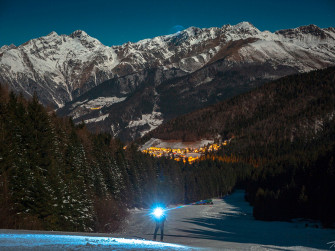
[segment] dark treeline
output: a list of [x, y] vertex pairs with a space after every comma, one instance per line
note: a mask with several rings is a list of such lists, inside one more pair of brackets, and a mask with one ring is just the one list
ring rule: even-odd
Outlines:
[[[281, 141], [281, 145], [276, 147], [283, 148], [283, 154], [274, 158], [272, 154], [268, 161], [257, 168], [253, 170], [251, 178], [246, 187], [246, 198], [254, 207], [253, 213], [256, 219], [269, 220], [288, 220], [294, 218], [307, 218], [320, 220], [325, 227], [334, 227], [335, 221], [335, 164], [334, 160], [335, 152], [335, 123], [332, 121], [326, 124], [323, 131], [316, 137], [312, 139], [293, 143], [288, 142], [284, 145]], [[262, 150], [266, 153], [269, 150], [259, 146], [258, 151]]]
[[110, 232], [116, 230], [126, 216], [127, 208], [138, 207], [148, 207], [157, 202], [168, 204], [175, 203], [188, 203], [214, 196], [223, 195], [231, 191], [236, 182], [240, 181], [239, 175], [244, 176], [248, 169], [238, 163], [223, 164], [213, 160], [207, 160], [200, 163], [185, 164], [165, 158], [157, 159], [141, 153], [134, 144], [125, 149], [121, 143], [107, 134], [91, 134], [83, 124], [75, 126], [70, 118], [58, 118], [54, 112], [43, 107], [34, 96], [29, 102], [22, 97], [9, 92], [6, 87], [0, 86], [0, 228], [35, 229], [78, 231], [89, 231]]
[[246, 186], [247, 198], [254, 206], [254, 215], [257, 219], [270, 220], [287, 220], [297, 217], [305, 217], [321, 220], [325, 226], [334, 226], [335, 220], [335, 172], [334, 155], [335, 133], [335, 66], [325, 69], [303, 74], [288, 76], [272, 82], [247, 93], [218, 104], [178, 118], [164, 124], [148, 134], [144, 139], [152, 137], [166, 139], [176, 139], [195, 140], [220, 134], [225, 139], [232, 139], [227, 147], [223, 148], [211, 158], [226, 159], [230, 156], [241, 161], [251, 164], [255, 167]]

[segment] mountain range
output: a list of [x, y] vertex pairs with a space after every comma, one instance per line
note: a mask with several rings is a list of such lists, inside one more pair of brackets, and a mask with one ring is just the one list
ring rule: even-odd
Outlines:
[[19, 46], [7, 45], [0, 48], [0, 83], [6, 84], [16, 92], [22, 92], [24, 96], [31, 97], [35, 91], [43, 105], [54, 107], [61, 116], [71, 116], [75, 123], [85, 122], [88, 128], [94, 131], [106, 131], [124, 141], [130, 141], [152, 130], [164, 122], [179, 116], [216, 103], [259, 86], [266, 82], [288, 75], [324, 68], [335, 64], [335, 28], [322, 29], [314, 25], [303, 26], [294, 29], [280, 30], [273, 33], [259, 30], [247, 21], [234, 25], [225, 25], [220, 28], [200, 28], [192, 27], [174, 34], [143, 40], [136, 43], [128, 43], [117, 46], [106, 46], [82, 31], [78, 30], [69, 35], [58, 35], [55, 31], [44, 37], [31, 40]]

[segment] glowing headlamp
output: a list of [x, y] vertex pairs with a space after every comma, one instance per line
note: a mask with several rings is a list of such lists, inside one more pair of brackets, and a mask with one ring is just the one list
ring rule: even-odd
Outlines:
[[152, 214], [153, 214], [154, 217], [158, 219], [162, 217], [164, 214], [164, 210], [160, 207], [158, 207], [154, 209]]

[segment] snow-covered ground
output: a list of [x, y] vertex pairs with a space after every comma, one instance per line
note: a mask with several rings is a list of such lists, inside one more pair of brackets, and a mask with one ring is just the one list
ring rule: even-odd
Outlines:
[[[294, 223], [286, 222], [267, 222], [254, 220], [252, 213], [252, 208], [244, 199], [244, 191], [237, 191], [223, 199], [213, 199], [214, 205], [193, 205], [182, 207], [168, 211], [164, 241], [169, 243], [173, 243], [196, 247], [202, 247], [208, 249], [233, 250], [328, 250], [332, 247], [329, 243], [335, 241], [335, 229], [322, 229], [319, 224], [310, 222], [296, 221]], [[142, 238], [152, 240], [154, 228], [154, 222], [150, 219], [149, 212], [145, 210], [133, 210], [124, 231], [119, 236], [134, 238]]]
[[335, 249], [332, 244], [335, 240], [335, 229], [322, 229], [319, 224], [310, 222], [296, 221], [292, 223], [286, 222], [266, 222], [253, 220], [252, 209], [244, 199], [244, 191], [238, 191], [222, 199], [213, 199], [214, 205], [194, 205], [174, 207], [167, 211], [167, 221], [165, 225], [164, 243], [151, 241], [155, 225], [148, 210], [132, 210], [129, 219], [125, 224], [123, 230], [115, 234], [97, 234], [27, 231], [0, 230], [0, 250], [131, 250], [195, 250], [199, 247], [208, 250], [328, 250]]
[[182, 245], [158, 242], [151, 241], [140, 239], [134, 239], [116, 238], [112, 237], [107, 234], [68, 233], [58, 232], [32, 231], [4, 230], [0, 230], [0, 250], [11, 250], [15, 251], [26, 250], [53, 250], [57, 251], [66, 250], [141, 250], [195, 250], [193, 249]]

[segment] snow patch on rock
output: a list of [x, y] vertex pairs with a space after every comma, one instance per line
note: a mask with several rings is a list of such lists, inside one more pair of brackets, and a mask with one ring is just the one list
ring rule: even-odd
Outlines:
[[138, 127], [141, 126], [145, 125], [149, 125], [150, 129], [141, 132], [141, 136], [142, 136], [146, 133], [154, 129], [160, 125], [162, 124], [163, 120], [161, 116], [162, 115], [160, 112], [156, 112], [154, 111], [150, 114], [142, 114], [141, 119], [130, 121], [127, 127], [128, 128]]
[[87, 124], [90, 123], [94, 123], [102, 121], [106, 119], [109, 115], [110, 114], [104, 114], [106, 115], [99, 116], [99, 117], [86, 120], [83, 121]]
[[106, 107], [113, 105], [113, 104], [121, 102], [125, 100], [127, 98], [125, 97], [120, 97], [122, 98], [114, 97], [99, 97], [99, 98], [92, 100], [82, 105], [82, 107], [90, 109], [91, 108], [99, 107], [104, 106], [108, 106]]

